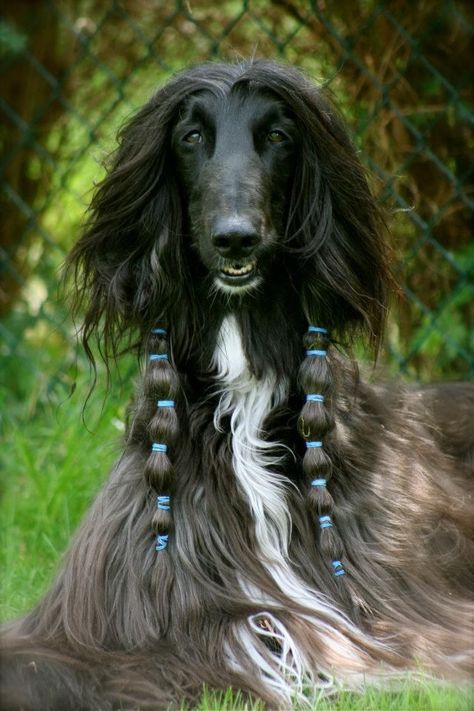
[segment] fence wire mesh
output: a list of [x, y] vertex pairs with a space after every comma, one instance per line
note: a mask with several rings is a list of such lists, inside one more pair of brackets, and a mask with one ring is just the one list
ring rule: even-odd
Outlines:
[[93, 183], [103, 176], [102, 160], [113, 147], [117, 127], [175, 71], [191, 63], [216, 58], [236, 60], [253, 56], [272, 57], [297, 64], [329, 89], [345, 115], [380, 198], [389, 212], [396, 270], [404, 295], [392, 312], [387, 335], [388, 368], [422, 380], [471, 376], [474, 370], [473, 303], [474, 245], [471, 236], [473, 195], [471, 158], [473, 112], [470, 101], [473, 24], [471, 3], [353, 0], [222, 0], [218, 3], [177, 0], [19, 0], [5, 4], [0, 25], [2, 180], [2, 215], [0, 312], [2, 316], [0, 363], [13, 388], [21, 389], [11, 368], [27, 362], [31, 377], [47, 384], [52, 376], [51, 364], [74, 359], [73, 337], [63, 300], [57, 298], [58, 269], [78, 233]]

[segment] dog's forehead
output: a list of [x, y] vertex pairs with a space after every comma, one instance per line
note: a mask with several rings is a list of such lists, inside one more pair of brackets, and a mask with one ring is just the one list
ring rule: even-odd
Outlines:
[[281, 117], [287, 117], [290, 113], [289, 109], [281, 99], [267, 90], [255, 89], [251, 91], [227, 91], [218, 93], [206, 90], [202, 90], [190, 95], [186, 100], [183, 108], [185, 113], [189, 116], [207, 115], [217, 125], [232, 119], [234, 123], [248, 123], [266, 119], [271, 120]]

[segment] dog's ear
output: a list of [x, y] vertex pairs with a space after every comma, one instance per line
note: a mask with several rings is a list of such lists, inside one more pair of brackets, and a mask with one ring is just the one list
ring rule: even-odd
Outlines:
[[277, 95], [287, 106], [298, 127], [298, 150], [292, 191], [289, 202], [286, 241], [287, 249], [297, 257], [295, 266], [301, 281], [301, 296], [309, 323], [323, 323], [335, 337], [339, 335], [346, 343], [354, 332], [361, 330], [368, 334], [373, 345], [377, 346], [382, 335], [388, 288], [393, 282], [388, 265], [385, 225], [376, 202], [371, 193], [364, 171], [343, 121], [323, 93], [297, 69], [262, 60], [252, 64], [239, 83], [252, 81], [264, 89]]
[[74, 308], [81, 315], [85, 313], [82, 338], [86, 351], [91, 359], [90, 340], [95, 335], [98, 339], [105, 359], [136, 339], [140, 343], [143, 333], [153, 325], [148, 319], [160, 320], [156, 305], [160, 304], [163, 311], [167, 309], [162, 296], [172, 299], [168, 274], [179, 274], [179, 243], [182, 231], [180, 198], [170, 155], [170, 130], [179, 103], [167, 86], [156, 94], [128, 123], [119, 134], [119, 146], [111, 161], [105, 179], [97, 186], [83, 234], [73, 249], [66, 264], [66, 276], [71, 276], [75, 286]]
[[385, 317], [388, 288], [393, 282], [388, 265], [388, 253], [385, 224], [376, 201], [371, 193], [365, 173], [343, 122], [321, 93], [314, 91], [305, 93], [304, 108], [299, 118], [302, 124], [300, 159], [297, 163], [294, 186], [289, 213], [288, 236], [303, 260], [304, 276], [302, 283], [302, 294], [309, 321], [324, 324], [346, 342], [359, 329], [369, 335], [370, 342], [376, 349], [382, 335]]

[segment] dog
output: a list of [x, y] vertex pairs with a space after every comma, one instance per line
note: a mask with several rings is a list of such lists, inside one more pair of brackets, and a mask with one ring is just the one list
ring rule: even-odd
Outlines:
[[67, 263], [76, 287], [76, 309], [85, 314], [81, 340], [90, 359], [96, 337], [107, 360], [128, 349], [141, 355], [144, 376], [129, 414], [124, 451], [77, 533], [56, 581], [35, 610], [5, 628], [2, 685], [5, 708], [18, 710], [167, 709], [197, 702], [204, 684], [213, 689], [234, 688], [279, 710], [341, 687], [359, 688], [368, 681], [382, 685], [411, 671], [450, 680], [466, 679], [471, 664], [473, 579], [471, 485], [474, 456], [474, 387], [456, 383], [422, 388], [365, 384], [351, 355], [356, 338], [375, 352], [380, 345], [391, 283], [385, 225], [343, 122], [321, 91], [295, 68], [263, 60], [233, 64], [211, 63], [184, 70], [159, 90], [119, 134], [119, 147], [93, 200], [87, 224]]

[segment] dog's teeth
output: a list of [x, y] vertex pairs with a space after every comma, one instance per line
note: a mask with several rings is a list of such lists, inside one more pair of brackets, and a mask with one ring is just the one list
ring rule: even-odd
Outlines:
[[251, 263], [241, 267], [224, 267], [222, 270], [224, 273], [233, 276], [242, 276], [249, 273], [253, 271], [255, 264]]

